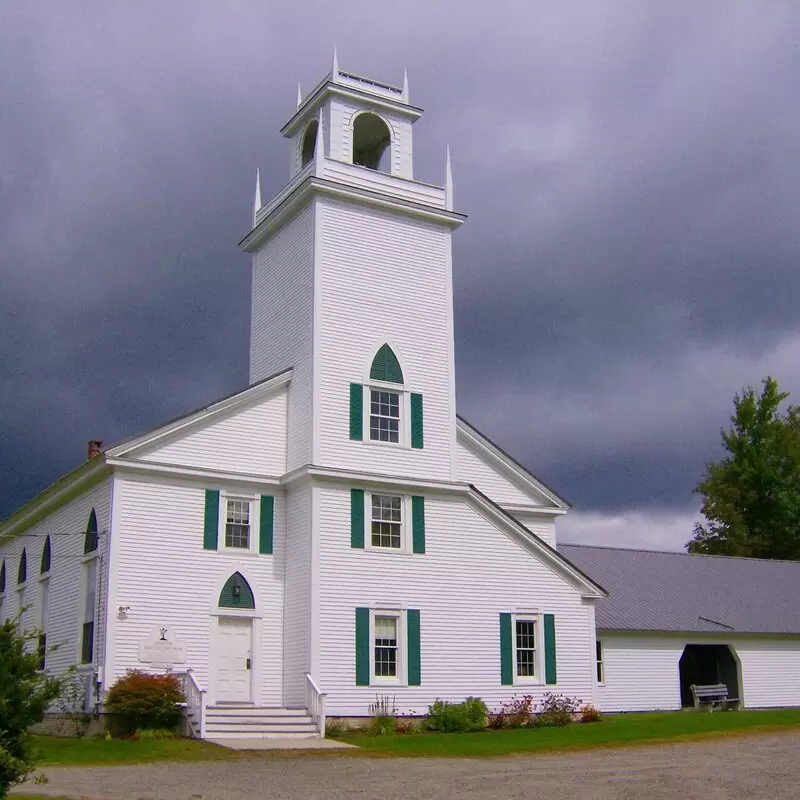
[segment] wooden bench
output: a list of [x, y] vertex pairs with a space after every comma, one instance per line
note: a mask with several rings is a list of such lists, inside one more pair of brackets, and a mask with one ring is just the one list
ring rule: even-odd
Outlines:
[[693, 695], [695, 708], [706, 708], [710, 713], [716, 708], [724, 710], [737, 710], [740, 702], [739, 698], [730, 698], [728, 695], [728, 689], [725, 684], [707, 685], [693, 685], [690, 686]]

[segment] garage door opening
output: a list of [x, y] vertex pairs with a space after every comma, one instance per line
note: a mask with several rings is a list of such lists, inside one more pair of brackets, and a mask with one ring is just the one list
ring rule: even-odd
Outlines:
[[740, 697], [739, 688], [739, 675], [737, 661], [728, 645], [702, 645], [690, 644], [685, 647], [679, 663], [681, 702], [682, 707], [691, 707], [694, 703], [690, 685], [726, 684], [729, 697]]

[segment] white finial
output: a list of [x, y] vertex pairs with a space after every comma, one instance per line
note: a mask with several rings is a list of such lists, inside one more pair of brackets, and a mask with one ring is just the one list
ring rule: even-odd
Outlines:
[[449, 145], [447, 145], [446, 152], [445, 188], [445, 209], [452, 212], [454, 208], [453, 201], [453, 185], [450, 152]]
[[334, 46], [333, 56], [332, 73], [332, 80], [337, 80], [339, 72], [338, 63], [337, 50]]
[[325, 162], [324, 151], [323, 120], [323, 113], [322, 108], [319, 109], [318, 124], [316, 135], [315, 148], [315, 158], [314, 173], [316, 177], [324, 177], [324, 166]]
[[302, 99], [301, 88], [300, 84], [298, 81], [297, 90], [297, 108], [299, 108], [302, 103]]
[[257, 214], [262, 205], [261, 197], [260, 178], [260, 170], [257, 168], [256, 184], [254, 201], [253, 216], [253, 227], [255, 227]]
[[409, 90], [407, 69], [404, 68], [403, 87], [403, 94], [402, 96], [403, 102], [408, 103], [409, 101]]

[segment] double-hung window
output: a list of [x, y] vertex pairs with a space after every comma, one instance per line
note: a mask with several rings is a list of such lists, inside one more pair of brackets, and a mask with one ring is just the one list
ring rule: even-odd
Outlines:
[[84, 568], [85, 586], [81, 646], [81, 663], [86, 664], [92, 663], [94, 658], [94, 645], [95, 619], [97, 595], [97, 558], [91, 558], [85, 562]]
[[534, 679], [537, 675], [536, 620], [531, 618], [516, 618], [515, 623], [515, 655], [516, 677], [523, 679]]
[[371, 494], [371, 547], [378, 547], [399, 549], [403, 547], [402, 525], [403, 521], [403, 496]]
[[401, 414], [400, 410], [402, 396], [399, 392], [370, 388], [370, 407], [369, 422], [370, 440], [383, 442], [400, 443], [400, 426]]
[[395, 614], [389, 615], [382, 615], [376, 614], [373, 619], [373, 667], [374, 675], [377, 680], [384, 679], [397, 680], [399, 676], [398, 669], [399, 637], [399, 615]]
[[598, 684], [604, 684], [604, 668], [603, 645], [601, 640], [596, 640], [596, 679]]
[[225, 547], [249, 550], [251, 546], [251, 508], [252, 504], [251, 500], [227, 498], [226, 503], [225, 530]]

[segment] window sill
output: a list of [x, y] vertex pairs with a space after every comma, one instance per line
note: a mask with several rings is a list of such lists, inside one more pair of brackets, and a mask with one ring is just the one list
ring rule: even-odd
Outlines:
[[368, 438], [364, 438], [361, 443], [364, 445], [395, 450], [411, 450], [410, 445], [403, 442], [394, 443], [375, 440], [372, 440]]
[[262, 554], [251, 549], [228, 547], [222, 547], [217, 552], [231, 555], [249, 557], [256, 557], [260, 555], [271, 555], [269, 554]]
[[373, 678], [370, 683], [369, 688], [373, 689], [390, 688], [403, 688], [408, 686], [407, 682], [403, 682], [396, 680], [389, 680], [391, 679], [382, 680]]
[[394, 556], [411, 556], [415, 554], [411, 550], [403, 548], [391, 548], [365, 545], [365, 548], [354, 548], [366, 553], [383, 554], [390, 554]]

